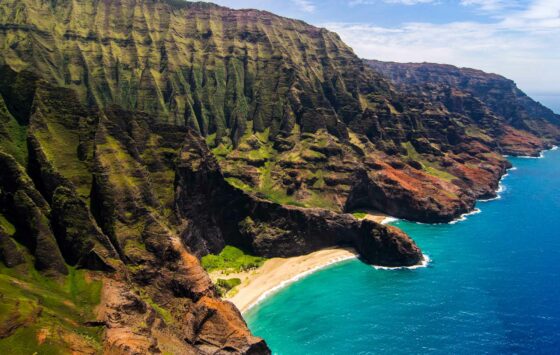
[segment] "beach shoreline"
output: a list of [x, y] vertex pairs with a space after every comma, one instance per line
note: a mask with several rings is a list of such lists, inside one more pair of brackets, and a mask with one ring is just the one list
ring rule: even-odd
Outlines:
[[[306, 255], [287, 258], [275, 258], [269, 259], [260, 267], [256, 269], [234, 273], [213, 272], [209, 274], [214, 283], [220, 278], [224, 279], [239, 278], [242, 282], [230, 294], [226, 294], [223, 299], [232, 302], [243, 314], [279, 290], [302, 278], [336, 263], [357, 258], [359, 254], [352, 248], [332, 248], [317, 251]], [[383, 225], [400, 220], [399, 219], [374, 211], [364, 211], [365, 216], [357, 219], [374, 221]], [[512, 166], [500, 179], [496, 197], [486, 200], [479, 200], [479, 202], [487, 202], [500, 199], [500, 193], [505, 190], [503, 180], [508, 176], [510, 171], [517, 170]], [[482, 212], [478, 207], [445, 224], [453, 224], [464, 221], [470, 216]], [[410, 269], [427, 267], [432, 260], [425, 254], [421, 264], [403, 268]], [[403, 269], [377, 266], [372, 266], [379, 270], [388, 270]], [[549, 150], [559, 149], [556, 146]]]
[[344, 261], [354, 259], [358, 257], [357, 253], [354, 249], [348, 248], [332, 248], [317, 251], [306, 255], [286, 258], [273, 258], [269, 259], [260, 267], [256, 269], [241, 272], [225, 274], [218, 272], [209, 273], [214, 282], [219, 278], [240, 278], [241, 284], [229, 294], [222, 299], [232, 302], [243, 314], [275, 292], [302, 278], [331, 265]]
[[[214, 271], [209, 274], [214, 284], [219, 279], [240, 279], [241, 283], [222, 298], [231, 302], [244, 314], [250, 309], [275, 292], [304, 277], [334, 264], [353, 259], [358, 258], [358, 254], [353, 248], [328, 248], [305, 255], [286, 258], [271, 258], [258, 268], [241, 272], [227, 273], [220, 271]], [[388, 224], [398, 219], [374, 212], [368, 212], [364, 218], [382, 224]]]

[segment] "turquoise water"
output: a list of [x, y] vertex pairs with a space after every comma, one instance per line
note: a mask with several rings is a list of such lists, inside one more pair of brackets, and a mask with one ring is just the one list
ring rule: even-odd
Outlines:
[[275, 354], [402, 354], [433, 353], [437, 354], [560, 353], [560, 150], [545, 152], [545, 159], [511, 159], [516, 167], [503, 182], [505, 188], [499, 200], [478, 203], [482, 213], [470, 216], [466, 221], [450, 225], [425, 225], [403, 222], [395, 223], [410, 234], [432, 261], [427, 268], [412, 270], [377, 270], [356, 260], [348, 261], [318, 272], [282, 290], [246, 314], [247, 321], [254, 333], [265, 338]]

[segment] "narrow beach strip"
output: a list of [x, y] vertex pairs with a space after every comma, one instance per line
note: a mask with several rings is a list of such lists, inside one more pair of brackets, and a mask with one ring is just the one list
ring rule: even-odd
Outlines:
[[275, 292], [304, 277], [310, 274], [333, 264], [358, 257], [357, 254], [353, 249], [324, 249], [307, 255], [288, 258], [274, 258], [267, 260], [259, 269], [228, 275], [228, 277], [235, 277], [241, 279], [242, 283], [238, 288], [238, 292], [231, 297], [226, 299], [235, 304], [240, 311], [244, 313]]

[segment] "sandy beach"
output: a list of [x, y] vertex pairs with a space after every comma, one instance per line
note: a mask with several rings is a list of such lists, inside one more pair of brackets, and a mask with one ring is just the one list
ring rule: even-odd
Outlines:
[[231, 293], [234, 295], [225, 298], [233, 303], [239, 308], [241, 312], [245, 312], [257, 303], [275, 291], [295, 281], [300, 278], [331, 264], [357, 257], [356, 251], [349, 249], [324, 249], [307, 255], [288, 258], [273, 258], [268, 260], [258, 269], [237, 273], [232, 273], [225, 275], [218, 272], [211, 273], [212, 279], [223, 278], [238, 278], [243, 282]]
[[[268, 260], [259, 268], [245, 272], [231, 273], [226, 274], [220, 271], [210, 273], [210, 276], [215, 283], [217, 279], [226, 279], [239, 278], [242, 283], [223, 298], [230, 301], [239, 308], [241, 312], [245, 312], [260, 301], [279, 289], [309, 274], [319, 270], [329, 265], [346, 260], [357, 257], [356, 251], [348, 248], [333, 248], [318, 251], [307, 255], [288, 258], [273, 258]], [[366, 215], [361, 219], [366, 219], [374, 221], [378, 223], [385, 224], [395, 220], [394, 218], [376, 212], [366, 211]]]
[[382, 224], [386, 224], [394, 221], [397, 220], [393, 217], [377, 212], [366, 211], [366, 216], [362, 219], [365, 219], [373, 221]]

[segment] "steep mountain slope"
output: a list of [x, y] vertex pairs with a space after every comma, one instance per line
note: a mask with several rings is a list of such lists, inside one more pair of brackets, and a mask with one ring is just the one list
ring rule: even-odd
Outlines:
[[[4, 66], [3, 99], [21, 95], [18, 83], [25, 79], [28, 95], [3, 110], [7, 138], [0, 142], [2, 150], [15, 146], [26, 146], [16, 157], [0, 151], [0, 251], [2, 291], [1, 303], [6, 317], [0, 320], [0, 349], [30, 346], [39, 350], [52, 349], [57, 352], [81, 348], [84, 352], [133, 353], [161, 352], [176, 353], [268, 353], [266, 343], [250, 334], [239, 312], [232, 304], [220, 301], [216, 290], [195, 256], [220, 251], [227, 242], [261, 255], [272, 256], [298, 255], [322, 248], [342, 245], [355, 247], [367, 262], [385, 265], [414, 265], [421, 260], [421, 253], [412, 241], [399, 230], [327, 211], [290, 208], [257, 199], [228, 184], [202, 138], [190, 128], [158, 123], [155, 117], [145, 113], [127, 111], [112, 105], [101, 111], [83, 106], [71, 89], [54, 87], [25, 71], [16, 73]], [[27, 124], [21, 126], [15, 116], [20, 111], [18, 118]]]
[[334, 33], [264, 12], [250, 10], [236, 11], [209, 4], [166, 0], [6, 0], [0, 3], [0, 298], [0, 350], [19, 348], [58, 352], [81, 348], [85, 353], [268, 353], [265, 341], [251, 335], [238, 310], [221, 299], [196, 257], [218, 252], [229, 243], [255, 255], [292, 256], [331, 246], [353, 246], [367, 262], [389, 266], [414, 265], [422, 260], [420, 249], [401, 231], [339, 213], [364, 207], [419, 221], [447, 221], [472, 208], [477, 197], [493, 197], [499, 179], [509, 165], [501, 154], [535, 154], [559, 140], [557, 116], [541, 119], [539, 111], [527, 111], [521, 122], [506, 120], [475, 100], [471, 109], [459, 112], [431, 94], [391, 83], [356, 56]]
[[[300, 33], [282, 27], [283, 22], [309, 31], [308, 55], [317, 68], [294, 63], [289, 65], [299, 70], [297, 82], [311, 91], [322, 90], [323, 74], [316, 56], [325, 49], [324, 42], [338, 41], [336, 35], [264, 13], [232, 11], [207, 4], [173, 4], [157, 1], [124, 2], [8, 1], [0, 5], [1, 30], [0, 75], [0, 235], [1, 287], [0, 349], [61, 353], [78, 350], [85, 353], [269, 353], [264, 340], [252, 336], [236, 307], [220, 300], [215, 288], [195, 257], [218, 251], [227, 243], [239, 246], [250, 252], [268, 256], [296, 255], [341, 244], [356, 247], [366, 261], [384, 265], [415, 265], [423, 256], [411, 240], [400, 231], [325, 210], [290, 208], [255, 198], [228, 184], [200, 134], [208, 135], [231, 146], [236, 142], [236, 127], [244, 127], [246, 110], [251, 111], [251, 127], [257, 128], [260, 115], [268, 127], [276, 117], [271, 113], [278, 100], [271, 98], [293, 76], [277, 70], [282, 62], [267, 43], [256, 43], [253, 34], [230, 24], [235, 18], [263, 28], [256, 35], [261, 41], [272, 36], [299, 38]], [[215, 45], [206, 42], [211, 36], [204, 26], [218, 26], [242, 37], [230, 39], [257, 56], [253, 61], [245, 51], [238, 55], [250, 69], [239, 69], [236, 59], [224, 59]], [[177, 46], [168, 38], [154, 45], [146, 38], [156, 38], [161, 32], [150, 19], [157, 23], [173, 17], [178, 22], [167, 29], [194, 47], [168, 51], [161, 43]], [[341, 136], [337, 114], [331, 110], [308, 120], [312, 132], [314, 124]], [[301, 116], [306, 117], [329, 102], [315, 93]], [[337, 75], [348, 75], [325, 60], [325, 67]], [[153, 71], [154, 59], [173, 68]], [[295, 125], [295, 114], [286, 112], [287, 126]], [[104, 61], [105, 50], [111, 51], [111, 60]], [[192, 63], [185, 54], [190, 51], [196, 60]], [[191, 117], [184, 107], [190, 99]], [[297, 60], [295, 52], [283, 55]], [[118, 37], [130, 32], [130, 39]], [[271, 81], [270, 75], [276, 75], [278, 82]], [[226, 64], [231, 70], [227, 81]]]
[[[449, 65], [425, 63], [399, 63], [368, 60], [367, 64], [391, 80], [402, 91], [410, 94], [421, 95], [431, 102], [437, 102], [444, 105], [445, 109], [452, 113], [464, 115], [471, 117], [484, 129], [492, 131], [492, 137], [496, 137], [503, 153], [517, 155], [521, 154], [530, 155], [536, 155], [536, 150], [544, 148], [538, 137], [556, 141], [560, 130], [558, 123], [560, 116], [529, 97], [518, 88], [513, 81], [496, 74], [489, 74], [478, 70], [466, 68], [459, 68]], [[511, 130], [508, 126], [515, 128], [517, 132]]]
[[[333, 33], [296, 21], [257, 11], [235, 11], [205, 3], [150, 1], [39, 2], [27, 0], [6, 2], [0, 18], [3, 24], [2, 61], [17, 71], [29, 68], [54, 85], [69, 87], [87, 106], [103, 108], [115, 104], [125, 109], [153, 114], [158, 123], [192, 127], [204, 136], [218, 158], [229, 182], [246, 191], [277, 202], [347, 211], [357, 208], [372, 208], [401, 217], [424, 221], [445, 221], [469, 210], [477, 197], [490, 197], [507, 164], [500, 154], [534, 154], [558, 140], [558, 118], [551, 116], [546, 127], [540, 123], [539, 111], [527, 111], [522, 122], [503, 120], [473, 103], [473, 110], [460, 112], [441, 103], [434, 95], [419, 91], [403, 95], [379, 74], [366, 65]], [[492, 100], [497, 107], [502, 97], [509, 87], [498, 86]], [[494, 144], [495, 137], [503, 144]]]

